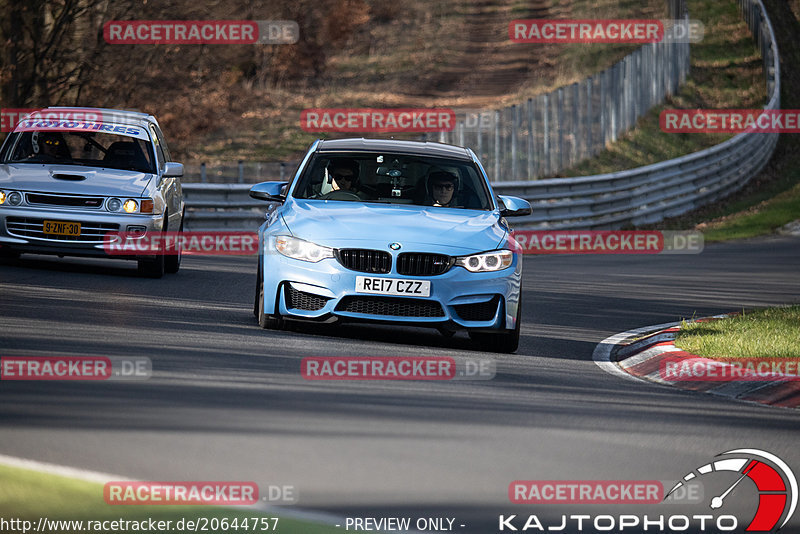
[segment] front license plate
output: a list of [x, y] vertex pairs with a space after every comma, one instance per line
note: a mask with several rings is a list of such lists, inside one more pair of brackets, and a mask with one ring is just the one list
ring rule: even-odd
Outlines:
[[360, 293], [365, 293], [385, 295], [407, 296], [430, 297], [431, 282], [429, 281], [368, 277], [362, 276], [357, 276], [356, 281], [355, 290]]
[[80, 236], [81, 230], [81, 224], [77, 222], [53, 221], [44, 220], [43, 223], [43, 231], [45, 234], [71, 236]]

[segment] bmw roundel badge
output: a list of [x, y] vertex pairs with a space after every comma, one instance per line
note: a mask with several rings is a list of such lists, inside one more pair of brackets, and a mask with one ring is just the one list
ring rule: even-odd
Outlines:
[[394, 242], [388, 245], [390, 249], [395, 250], [399, 250], [401, 247], [400, 243]]

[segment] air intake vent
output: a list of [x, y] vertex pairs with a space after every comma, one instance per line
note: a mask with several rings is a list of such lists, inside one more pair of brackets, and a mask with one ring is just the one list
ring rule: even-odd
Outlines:
[[378, 297], [344, 296], [336, 307], [336, 311], [373, 315], [401, 317], [444, 317], [445, 313], [439, 303], [435, 301], [408, 298]]
[[290, 308], [312, 311], [321, 310], [330, 299], [310, 293], [300, 291], [287, 284], [287, 306]]
[[52, 177], [56, 179], [62, 180], [75, 181], [81, 181], [86, 179], [86, 176], [74, 174], [53, 174]]
[[466, 321], [488, 321], [494, 318], [495, 314], [497, 313], [498, 305], [500, 301], [500, 297], [496, 295], [489, 301], [481, 303], [455, 305], [454, 308], [459, 317]]

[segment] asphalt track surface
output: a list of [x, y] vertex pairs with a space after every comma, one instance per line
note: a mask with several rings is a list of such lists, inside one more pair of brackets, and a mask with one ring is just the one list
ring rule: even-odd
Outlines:
[[[276, 332], [259, 330], [252, 314], [256, 261], [254, 257], [185, 258], [181, 272], [156, 281], [137, 277], [134, 262], [31, 256], [0, 266], [0, 345], [3, 356], [147, 356], [153, 361], [153, 378], [140, 382], [0, 382], [0, 453], [147, 480], [253, 480], [260, 485], [287, 484], [298, 488], [301, 508], [329, 511], [343, 517], [456, 517], [456, 532], [497, 532], [498, 514], [534, 514], [559, 526], [560, 514], [647, 511], [641, 504], [621, 508], [578, 505], [543, 506], [510, 504], [506, 491], [513, 480], [675, 480], [722, 452], [743, 447], [762, 449], [781, 457], [800, 474], [800, 415], [797, 411], [753, 405], [621, 379], [603, 372], [591, 359], [596, 344], [608, 336], [632, 328], [761, 306], [800, 302], [800, 238], [772, 237], [761, 240], [708, 246], [702, 254], [682, 256], [529, 256], [525, 258], [522, 342], [516, 355], [498, 355], [474, 351], [464, 333], [448, 341], [434, 330], [355, 325]], [[497, 375], [492, 381], [428, 382], [374, 381], [305, 381], [299, 372], [303, 356], [352, 356], [449, 355], [496, 359]], [[730, 505], [736, 513], [752, 513], [752, 486]], [[782, 532], [800, 530], [799, 513]]]

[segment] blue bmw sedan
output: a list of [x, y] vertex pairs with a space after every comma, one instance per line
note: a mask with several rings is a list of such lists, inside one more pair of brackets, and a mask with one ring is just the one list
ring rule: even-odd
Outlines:
[[437, 327], [445, 336], [464, 329], [483, 349], [512, 353], [519, 346], [522, 257], [511, 235], [505, 217], [530, 214], [530, 204], [522, 199], [494, 194], [482, 166], [471, 149], [427, 142], [368, 139], [318, 140], [310, 147], [290, 182], [263, 182], [250, 189], [251, 197], [278, 203], [259, 230], [259, 260], [254, 311], [261, 328], [281, 328], [285, 320], [330, 321], [367, 321], [391, 324]]

